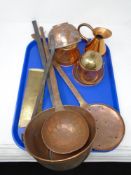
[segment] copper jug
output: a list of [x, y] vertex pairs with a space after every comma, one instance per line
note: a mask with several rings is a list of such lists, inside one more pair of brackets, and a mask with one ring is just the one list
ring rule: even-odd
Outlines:
[[[90, 25], [86, 23], [83, 23], [78, 26], [78, 30], [80, 34], [80, 35], [84, 40], [88, 41], [88, 44], [86, 46], [85, 51], [92, 50], [99, 52], [102, 56], [106, 53], [106, 46], [104, 40], [104, 39], [109, 38], [112, 34], [112, 32], [108, 29], [102, 27], [98, 27], [94, 28]], [[89, 39], [82, 35], [80, 31], [81, 26], [82, 27], [85, 26], [89, 28], [92, 32], [94, 36], [94, 37], [90, 42]]]
[[98, 83], [102, 80], [104, 74], [104, 70], [103, 61], [101, 56], [100, 53], [93, 51], [86, 51], [82, 56], [77, 62], [74, 66], [73, 71], [74, 76], [76, 80], [82, 84], [87, 85], [94, 85]]

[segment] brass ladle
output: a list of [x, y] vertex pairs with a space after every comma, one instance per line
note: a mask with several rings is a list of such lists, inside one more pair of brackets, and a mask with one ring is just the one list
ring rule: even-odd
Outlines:
[[81, 107], [88, 111], [90, 111], [94, 118], [96, 122], [96, 128], [97, 130], [95, 140], [93, 144], [93, 148], [96, 150], [107, 151], [111, 150], [117, 146], [121, 141], [124, 135], [125, 131], [125, 127], [124, 122], [122, 118], [119, 113], [112, 108], [106, 105], [102, 104], [97, 104], [89, 105], [83, 98], [69, 79], [60, 66], [54, 61], [54, 65], [57, 70], [63, 79], [71, 90], [74, 95], [78, 101]]

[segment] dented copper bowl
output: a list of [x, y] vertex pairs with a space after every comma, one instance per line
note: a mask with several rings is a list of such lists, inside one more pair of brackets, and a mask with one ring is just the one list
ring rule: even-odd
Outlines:
[[50, 36], [53, 35], [55, 40], [55, 48], [61, 48], [69, 46], [79, 42], [81, 40], [80, 35], [76, 28], [71, 24], [67, 23], [61, 23], [61, 24], [53, 26], [53, 27], [50, 31], [48, 36], [49, 42], [50, 44]]

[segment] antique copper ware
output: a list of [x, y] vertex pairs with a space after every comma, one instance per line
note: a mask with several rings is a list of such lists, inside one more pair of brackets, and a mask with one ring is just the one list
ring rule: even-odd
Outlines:
[[[80, 34], [80, 35], [84, 40], [88, 41], [87, 45], [85, 49], [86, 51], [91, 50], [97, 51], [98, 52], [103, 56], [106, 52], [106, 46], [104, 40], [105, 39], [111, 37], [112, 33], [110, 30], [102, 27], [98, 27], [94, 28], [90, 25], [86, 23], [83, 23], [78, 26], [78, 30]], [[89, 39], [82, 35], [80, 31], [81, 27], [82, 27], [85, 26], [89, 28], [92, 32], [94, 36], [94, 37], [90, 42]]]
[[93, 148], [96, 150], [107, 151], [114, 149], [121, 141], [124, 135], [125, 131], [125, 127], [124, 122], [120, 114], [111, 107], [108, 106], [103, 104], [95, 104], [91, 105], [87, 104], [87, 103], [80, 94], [72, 83], [64, 72], [59, 65], [55, 62], [54, 63], [55, 67], [63, 79], [72, 91], [72, 92], [79, 102], [80, 106], [86, 110], [91, 112], [96, 122], [96, 130], [97, 128], [96, 136], [95, 140], [93, 144]]
[[73, 70], [73, 74], [76, 80], [82, 84], [87, 85], [94, 85], [98, 83], [102, 80], [104, 74], [104, 70], [103, 61], [101, 56], [98, 52], [92, 51], [86, 51], [82, 56], [77, 62], [74, 66]]
[[[43, 112], [39, 113], [34, 119], [33, 117], [33, 122], [30, 122], [25, 132], [25, 144], [26, 148], [31, 155], [40, 163], [44, 166], [50, 169], [55, 170], [59, 170], [59, 171], [71, 169], [77, 166], [87, 157], [91, 150], [92, 146], [95, 136], [96, 131], [95, 122], [93, 118], [88, 111], [86, 111], [83, 109], [79, 107], [69, 106], [64, 106], [69, 110], [74, 110], [74, 108], [77, 113], [81, 113], [86, 120], [88, 124], [89, 130], [89, 136], [88, 140], [84, 146], [84, 147], [77, 151], [70, 154], [62, 155], [54, 153], [47, 149], [47, 147], [45, 146], [41, 136], [41, 129], [46, 118], [50, 117], [50, 115], [54, 113], [54, 108], [45, 111], [45, 115], [43, 117]], [[45, 50], [45, 53], [47, 53], [47, 50]], [[43, 38], [44, 40], [45, 43], [45, 38]], [[50, 95], [52, 96], [52, 92]], [[41, 58], [44, 59], [44, 57]], [[50, 160], [53, 159], [55, 160]]]
[[[89, 137], [87, 142], [84, 146], [84, 147], [77, 151], [70, 154], [58, 154], [54, 153], [47, 149], [47, 148], [42, 139], [41, 134], [41, 129], [45, 120], [52, 114], [55, 112], [54, 108], [50, 109], [50, 111], [48, 110], [46, 110], [44, 115], [43, 117], [43, 112], [36, 114], [38, 115], [31, 120], [34, 122], [30, 122], [25, 132], [25, 137], [24, 141], [25, 143], [26, 149], [29, 153], [31, 155], [42, 165], [50, 169], [60, 171], [68, 170], [76, 167], [79, 165], [86, 159], [90, 152], [92, 148], [92, 146], [95, 136], [96, 131], [95, 124], [94, 120], [90, 114], [90, 112], [87, 116], [87, 111], [84, 110], [79, 107], [75, 106], [75, 109], [77, 113], [81, 113], [86, 119], [88, 121], [89, 131]], [[74, 106], [65, 106], [66, 109], [71, 111], [74, 110]]]
[[88, 125], [86, 121], [81, 114], [77, 113], [73, 111], [70, 111], [66, 109], [63, 114], [63, 110], [53, 114], [44, 122], [41, 132], [42, 132], [42, 135], [43, 141], [47, 147], [47, 148], [56, 153], [63, 154], [65, 154], [73, 152], [79, 149], [85, 145], [87, 140], [89, 136], [89, 130]]
[[80, 57], [80, 54], [79, 49], [78, 49], [76, 44], [62, 48], [56, 49], [54, 56], [54, 58], [58, 63], [62, 65], [67, 66], [74, 64]]
[[58, 49], [56, 48], [61, 48], [65, 47], [78, 43], [80, 41], [80, 37], [79, 33], [75, 27], [71, 24], [67, 23], [63, 23], [58, 25], [53, 26], [53, 27], [50, 31], [48, 37], [49, 43], [50, 45], [50, 36], [52, 35], [54, 36], [55, 44], [55, 48]]
[[[58, 100], [54, 98], [55, 108], [55, 113], [46, 121], [46, 125], [43, 126], [42, 133], [43, 140], [44, 142], [47, 146], [48, 147], [55, 152], [60, 153], [69, 153], [77, 150], [84, 146], [88, 138], [89, 134], [88, 124], [87, 123], [85, 119], [79, 114], [73, 111], [68, 111], [64, 109], [64, 107], [58, 97]], [[53, 70], [53, 68], [52, 66], [50, 73], [50, 78], [52, 85], [52, 89], [55, 95], [55, 89], [53, 89], [53, 84], [55, 80], [56, 82]], [[41, 46], [40, 38], [36, 24], [36, 22], [33, 22], [34, 27], [36, 34], [36, 38], [39, 39], [40, 42], [37, 42], [39, 45], [37, 46]], [[38, 97], [40, 102], [40, 100], [42, 93], [42, 89], [45, 84], [45, 80], [44, 78], [44, 83], [42, 82], [44, 84], [41, 84], [41, 89]], [[50, 40], [52, 54], [53, 52], [54, 54], [54, 41], [53, 44]], [[45, 70], [45, 73], [47, 77], [47, 73], [50, 67], [49, 63], [48, 66]], [[51, 56], [49, 60], [50, 65], [51, 64], [52, 56]], [[76, 130], [77, 131], [79, 130], [78, 134], [76, 134]], [[35, 106], [36, 109], [35, 110], [34, 108], [35, 112], [38, 107]], [[51, 133], [50, 131], [51, 127], [52, 126], [52, 128]], [[54, 141], [56, 141], [56, 144], [54, 144]], [[49, 135], [48, 133], [49, 131], [50, 133]], [[52, 124], [54, 124], [56, 125], [52, 125]], [[44, 116], [44, 111], [43, 114]], [[60, 132], [61, 134], [58, 133]], [[38, 38], [37, 36], [38, 34]]]
[[63, 154], [70, 153], [75, 151], [79, 149], [85, 145], [89, 136], [89, 131], [87, 122], [85, 120], [81, 114], [75, 112], [75, 110], [71, 111], [67, 110], [66, 111], [62, 103], [58, 94], [58, 90], [57, 89], [54, 85], [58, 83], [56, 83], [57, 81], [54, 72], [53, 67], [51, 67], [50, 74], [50, 80], [52, 85], [52, 89], [54, 97], [54, 104], [55, 112], [49, 119], [44, 122], [42, 129], [42, 136], [44, 144], [52, 151], [56, 153]]
[[78, 47], [77, 49], [77, 44], [80, 40], [80, 36], [79, 33], [76, 28], [72, 25], [68, 23], [61, 23], [63, 24], [56, 25], [53, 27], [49, 33], [48, 38], [50, 43], [50, 35], [54, 35], [55, 41], [55, 47], [56, 49], [54, 57], [57, 62], [62, 65], [69, 66], [67, 65], [71, 65], [77, 61], [80, 57], [80, 53]]

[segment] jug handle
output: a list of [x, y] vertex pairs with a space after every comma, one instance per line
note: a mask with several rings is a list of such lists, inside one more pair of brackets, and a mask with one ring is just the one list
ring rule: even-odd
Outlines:
[[82, 39], [87, 40], [85, 41], [89, 41], [89, 39], [83, 35], [81, 34], [80, 29], [80, 28], [84, 26], [88, 27], [93, 33], [93, 27], [87, 23], [83, 23], [78, 26], [78, 31]]

